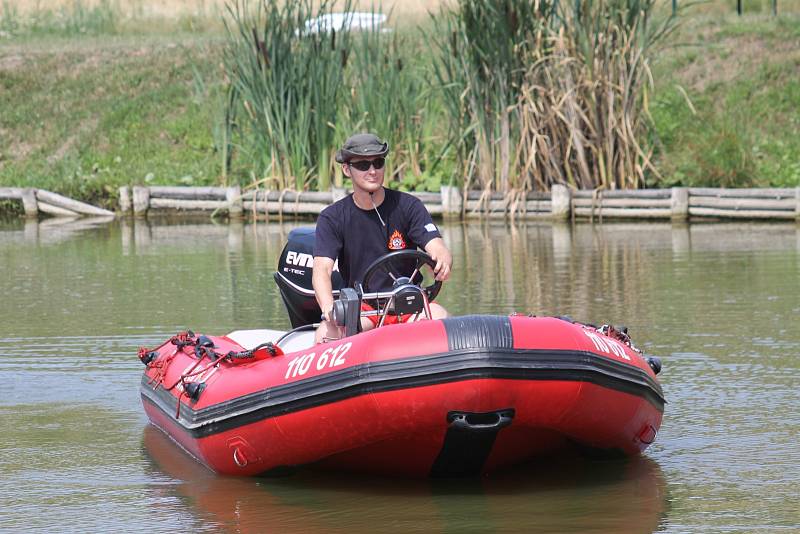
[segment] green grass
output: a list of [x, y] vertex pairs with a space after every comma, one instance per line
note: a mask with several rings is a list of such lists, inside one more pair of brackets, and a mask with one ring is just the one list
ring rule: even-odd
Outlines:
[[[81, 15], [85, 24], [55, 23], [32, 25], [31, 20], [14, 14], [10, 2], [0, 1], [0, 186], [27, 186], [47, 189], [112, 207], [120, 184], [222, 184], [219, 125], [223, 108], [222, 61], [223, 35], [218, 21], [196, 17], [149, 21], [104, 16], [102, 12]], [[656, 90], [649, 103], [658, 136], [656, 163], [662, 178], [649, 178], [648, 185], [800, 186], [800, 13], [785, 14], [776, 19], [766, 14], [737, 15], [699, 12], [683, 18], [683, 25], [653, 65]], [[455, 169], [448, 159], [437, 167], [404, 176], [400, 187], [410, 189], [435, 188], [449, 180]], [[427, 159], [432, 161], [445, 145], [439, 103], [435, 103], [422, 128]], [[249, 170], [241, 166], [231, 169], [228, 180], [249, 183]], [[0, 212], [15, 211], [17, 203], [0, 203]], [[687, 94], [696, 112], [691, 110], [681, 90]]]
[[185, 36], [174, 41], [159, 38], [139, 39], [116, 38], [82, 39], [79, 43], [49, 39], [33, 47], [6, 47], [0, 85], [4, 96], [0, 118], [0, 185], [39, 187], [94, 201], [103, 201], [115, 195], [118, 185], [135, 183], [203, 185], [217, 182], [219, 168], [212, 134], [219, 96], [218, 83], [203, 84], [197, 80], [214, 80], [217, 76], [219, 44], [213, 39], [197, 39]]
[[[699, 16], [685, 21], [681, 31], [674, 38], [674, 44], [657, 63], [654, 74], [657, 86], [652, 112], [661, 146], [658, 156], [658, 167], [663, 177], [659, 185], [740, 186], [800, 187], [800, 80], [796, 74], [800, 65], [800, 15], [791, 14], [776, 18], [763, 15], [712, 17]], [[692, 112], [680, 88], [685, 91], [696, 112]]]

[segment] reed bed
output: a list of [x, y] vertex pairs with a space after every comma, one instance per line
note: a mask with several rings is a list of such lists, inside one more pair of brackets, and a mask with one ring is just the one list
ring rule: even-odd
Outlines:
[[497, 2], [460, 1], [458, 10], [442, 12], [434, 36], [440, 51], [436, 72], [445, 95], [453, 145], [457, 147], [459, 167], [464, 188], [478, 186], [486, 191], [501, 191], [514, 196], [533, 189], [547, 190], [555, 182], [578, 188], [619, 188], [644, 186], [647, 171], [657, 172], [651, 163], [653, 149], [648, 143], [652, 127], [647, 108], [650, 76], [649, 63], [653, 51], [674, 26], [671, 16], [654, 20], [655, 0], [577, 0], [571, 3], [554, 0], [505, 0]]
[[[225, 146], [237, 150], [252, 163], [254, 183], [268, 183], [277, 188], [327, 190], [336, 171], [330, 154], [351, 131], [378, 131], [394, 146], [390, 177], [401, 180], [405, 174], [420, 175], [447, 158], [456, 167], [448, 183], [486, 191], [518, 196], [559, 183], [578, 188], [634, 188], [646, 185], [648, 173], [658, 175], [652, 161], [652, 122], [649, 117], [650, 57], [674, 25], [672, 16], [656, 17], [656, 0], [500, 0], [460, 0], [455, 6], [441, 9], [421, 41], [432, 45], [433, 53], [426, 54], [403, 33], [384, 34], [378, 25], [358, 31], [305, 28], [305, 21], [333, 13], [332, 3], [263, 1], [254, 8], [245, 0], [229, 4], [228, 48], [224, 67], [231, 84], [225, 122], [233, 140]], [[352, 3], [336, 5], [346, 17], [353, 15]], [[434, 148], [436, 138], [447, 139]]]
[[434, 70], [442, 90], [451, 133], [450, 142], [455, 148], [461, 180], [466, 190], [476, 181], [484, 190], [506, 190], [517, 185], [516, 155], [520, 140], [521, 124], [518, 103], [527, 61], [534, 49], [542, 44], [543, 28], [551, 23], [555, 11], [554, 2], [549, 0], [506, 0], [499, 2], [461, 0], [456, 10], [442, 10], [435, 20], [435, 28], [430, 37], [439, 51]]
[[562, 5], [557, 18], [559, 24], [548, 34], [546, 46], [534, 49], [521, 91], [520, 108], [522, 131], [520, 143], [520, 165], [526, 176], [525, 188], [544, 189], [555, 183], [563, 183], [579, 189], [613, 189], [646, 187], [648, 175], [659, 176], [652, 159], [654, 127], [648, 111], [649, 96], [652, 90], [651, 58], [656, 48], [674, 28], [674, 17], [655, 17], [655, 0], [586, 0]]
[[[341, 28], [309, 27], [307, 22], [321, 15], [352, 14], [366, 3], [353, 0], [229, 0], [224, 3], [223, 101], [213, 140], [220, 162], [222, 186], [237, 183], [277, 190], [329, 190], [331, 185], [343, 186], [332, 153], [351, 132], [373, 130], [388, 140], [393, 150], [387, 170], [391, 186], [436, 189], [436, 182], [484, 191], [486, 203], [498, 192], [506, 196], [505, 205], [513, 206], [525, 200], [526, 192], [548, 190], [554, 183], [579, 188], [632, 188], [649, 186], [659, 174], [653, 163], [654, 135], [648, 107], [652, 81], [649, 62], [674, 26], [669, 0], [456, 0], [439, 2], [427, 31], [419, 33], [407, 29], [385, 32], [380, 24], [357, 31]], [[86, 27], [113, 33], [120, 23], [120, 3], [115, 0], [74, 0], [72, 4], [54, 4], [76, 32]], [[5, 26], [17, 19], [8, 0], [1, 1]], [[223, 0], [204, 3], [203, 12], [214, 12]], [[164, 5], [187, 7], [177, 0]], [[436, 175], [436, 180], [413, 179]], [[401, 17], [390, 11], [389, 20]]]
[[237, 1], [226, 6], [231, 19], [226, 23], [227, 41], [224, 63], [226, 79], [229, 83], [226, 113], [226, 132], [236, 135], [235, 139], [228, 137], [225, 143], [225, 158], [234, 145], [252, 162], [254, 175], [259, 178], [268, 177], [279, 190], [290, 187], [300, 190], [306, 188], [314, 175], [319, 176], [319, 184], [323, 189], [329, 185], [327, 180], [331, 147], [335, 145], [335, 125], [338, 121], [339, 104], [344, 86], [344, 72], [352, 46], [349, 32], [323, 32], [321, 27], [305, 28], [306, 21], [320, 14], [332, 14], [331, 4], [324, 1], [316, 12], [309, 0], [284, 3], [275, 0], [256, 3], [255, 9], [247, 0]]
[[[323, 22], [308, 24], [334, 14], [334, 2], [302, 0], [294, 3], [268, 0], [254, 4], [246, 0], [228, 4], [227, 43], [224, 65], [229, 97], [226, 102], [224, 155], [226, 168], [230, 167], [232, 153], [252, 169], [252, 185], [281, 189], [328, 189], [333, 181], [341, 186], [341, 177], [335, 174], [334, 150], [350, 133], [357, 131], [376, 131], [389, 140], [393, 154], [390, 176], [398, 176], [406, 169], [420, 173], [423, 119], [421, 109], [427, 85], [413, 57], [412, 46], [404, 34], [384, 32], [375, 18], [370, 26], [357, 31], [346, 27], [329, 27]], [[336, 11], [347, 19], [355, 16], [351, 2], [336, 2]]]

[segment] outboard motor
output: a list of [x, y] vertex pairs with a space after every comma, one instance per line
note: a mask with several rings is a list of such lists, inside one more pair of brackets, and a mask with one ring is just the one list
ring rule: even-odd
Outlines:
[[[315, 228], [296, 228], [289, 233], [288, 240], [280, 256], [277, 271], [274, 276], [288, 313], [292, 328], [308, 324], [320, 322], [321, 312], [314, 295], [312, 283], [313, 251], [315, 236]], [[333, 293], [334, 299], [338, 299], [339, 291], [344, 285], [340, 273], [334, 269], [332, 277]]]

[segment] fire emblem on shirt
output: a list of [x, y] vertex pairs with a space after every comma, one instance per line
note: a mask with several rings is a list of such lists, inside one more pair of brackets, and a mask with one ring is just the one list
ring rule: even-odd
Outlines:
[[406, 244], [402, 235], [398, 230], [395, 230], [389, 238], [388, 247], [391, 250], [401, 250], [406, 248]]

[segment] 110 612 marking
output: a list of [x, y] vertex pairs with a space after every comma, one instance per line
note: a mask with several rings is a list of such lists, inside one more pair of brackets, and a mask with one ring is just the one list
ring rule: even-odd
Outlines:
[[316, 358], [316, 369], [320, 371], [325, 368], [333, 368], [346, 364], [345, 355], [350, 349], [353, 343], [348, 342], [343, 344], [327, 348], [317, 357], [316, 352], [300, 355], [292, 359], [288, 364], [285, 379], [293, 378], [305, 375], [310, 369]]

